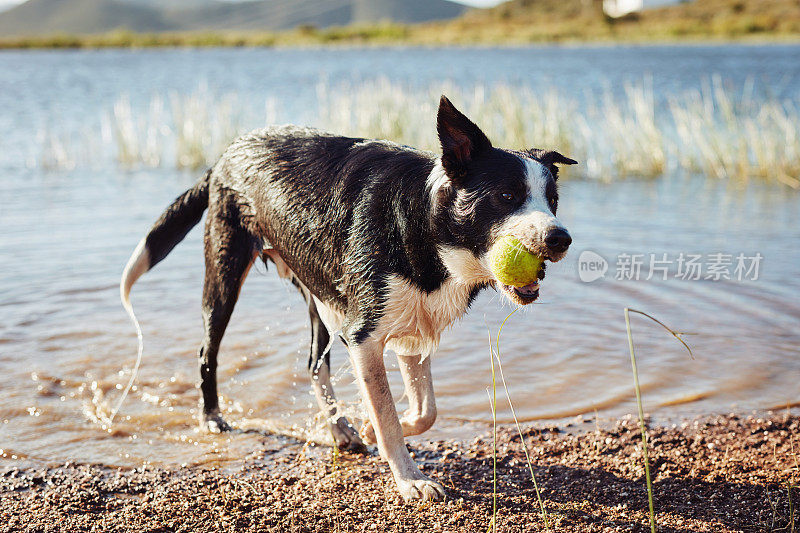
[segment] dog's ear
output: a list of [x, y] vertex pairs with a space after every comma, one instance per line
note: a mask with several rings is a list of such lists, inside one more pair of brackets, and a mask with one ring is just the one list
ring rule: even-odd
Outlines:
[[574, 165], [579, 163], [578, 162], [561, 154], [557, 151], [537, 149], [532, 149], [528, 151], [531, 156], [539, 161], [546, 166], [550, 166], [556, 164]]
[[446, 96], [442, 95], [440, 101], [437, 117], [437, 128], [442, 150], [442, 165], [450, 176], [463, 174], [464, 165], [482, 152], [491, 148], [491, 143], [484, 133], [452, 104]]
[[543, 164], [548, 167], [555, 179], [558, 179], [558, 168], [554, 165], [561, 164], [571, 165], [578, 164], [578, 162], [561, 154], [557, 151], [536, 149], [527, 150], [529, 155]]

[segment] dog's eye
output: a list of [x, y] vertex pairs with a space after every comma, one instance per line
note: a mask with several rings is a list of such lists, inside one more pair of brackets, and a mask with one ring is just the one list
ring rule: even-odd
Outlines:
[[501, 199], [505, 202], [510, 203], [514, 201], [514, 195], [508, 192], [504, 192], [500, 194]]

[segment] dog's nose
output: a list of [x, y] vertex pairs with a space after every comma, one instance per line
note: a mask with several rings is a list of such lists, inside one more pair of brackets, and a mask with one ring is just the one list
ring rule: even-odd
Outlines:
[[570, 245], [572, 241], [571, 237], [568, 232], [560, 228], [555, 228], [548, 231], [545, 237], [545, 243], [548, 249], [556, 253], [562, 253], [566, 251]]

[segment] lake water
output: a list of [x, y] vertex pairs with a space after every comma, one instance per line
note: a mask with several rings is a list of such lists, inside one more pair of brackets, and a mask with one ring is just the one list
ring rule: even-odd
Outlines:
[[[754, 79], [759, 89], [783, 99], [800, 95], [800, 46], [688, 46], [684, 47], [596, 47], [481, 49], [220, 50], [0, 52], [0, 391], [0, 449], [6, 463], [90, 461], [116, 465], [202, 463], [234, 460], [251, 448], [259, 433], [208, 435], [195, 431], [198, 402], [196, 352], [202, 330], [199, 309], [203, 271], [200, 226], [162, 263], [135, 286], [132, 299], [145, 333], [144, 363], [136, 386], [111, 431], [97, 421], [129, 376], [136, 349], [136, 336], [118, 300], [118, 277], [132, 249], [167, 204], [195, 181], [198, 175], [168, 168], [121, 170], [107, 154], [98, 152], [73, 168], [47, 170], [41, 167], [42, 131], [53, 129], [76, 139], [94, 130], [121, 94], [129, 93], [134, 110], [150, 101], [153, 94], [190, 93], [202, 85], [219, 94], [235, 94], [255, 109], [247, 127], [261, 125], [266, 97], [278, 101], [280, 121], [315, 124], [311, 106], [318, 83], [356, 83], [381, 77], [420, 87], [447, 79], [460, 86], [501, 81], [557, 89], [578, 98], [588, 90], [621, 90], [625, 83], [651, 78], [657, 100], [699, 86], [714, 73], [736, 88]], [[518, 416], [525, 421], [569, 418], [581, 414], [612, 417], [635, 411], [623, 307], [640, 308], [688, 335], [694, 360], [664, 330], [635, 316], [633, 324], [646, 410], [665, 420], [733, 410], [780, 409], [800, 401], [800, 194], [785, 187], [754, 184], [742, 188], [699, 176], [670, 175], [658, 180], [605, 183], [577, 180], [563, 182], [559, 214], [575, 241], [567, 259], [549, 268], [539, 302], [514, 315], [504, 327], [501, 357]], [[305, 368], [310, 333], [301, 297], [262, 265], [251, 271], [222, 346], [219, 382], [228, 419], [238, 425], [323, 440]], [[430, 436], [471, 437], [491, 419], [486, 389], [490, 382], [487, 328], [494, 333], [512, 308], [489, 290], [476, 301], [469, 315], [447, 332], [433, 363], [440, 417]], [[356, 392], [343, 347], [335, 345], [332, 357], [338, 395], [357, 414]], [[687, 260], [698, 254], [702, 279], [686, 279]], [[600, 261], [608, 262], [604, 278], [582, 282]], [[398, 370], [389, 371], [398, 399], [402, 389]], [[627, 279], [640, 262], [640, 279]], [[500, 420], [511, 418], [503, 403]]]

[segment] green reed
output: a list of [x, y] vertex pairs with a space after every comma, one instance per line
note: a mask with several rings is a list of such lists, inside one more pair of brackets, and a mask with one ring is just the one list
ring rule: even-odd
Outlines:
[[497, 529], [496, 519], [497, 515], [497, 420], [496, 377], [494, 363], [494, 357], [491, 340], [491, 333], [489, 337], [490, 359], [490, 363], [492, 382], [492, 392], [490, 398], [493, 426], [493, 436], [492, 459], [493, 467], [492, 490], [492, 515], [489, 526], [486, 530], [496, 533]]
[[[579, 168], [564, 170], [608, 182], [630, 176], [655, 177], [677, 172], [702, 174], [708, 178], [741, 181], [755, 179], [800, 188], [800, 138], [796, 126], [800, 121], [800, 98], [779, 99], [768, 94], [756, 97], [753, 83], [747, 83], [741, 91], [728, 88], [718, 75], [703, 85], [702, 89], [672, 95], [666, 107], [656, 101], [651, 80], [627, 84], [619, 94], [608, 89], [573, 98], [554, 86], [541, 88], [503, 82], [458, 86], [451, 82], [441, 82], [415, 88], [384, 77], [356, 83], [318, 83], [315, 102], [308, 102], [307, 124], [341, 134], [385, 139], [437, 152], [439, 148], [435, 125], [436, 107], [440, 94], [446, 94], [487, 133], [494, 145], [512, 148], [551, 147], [582, 162]], [[154, 95], [149, 102], [133, 106], [124, 94], [104, 118], [105, 126], [80, 135], [53, 128], [57, 121], [48, 121], [48, 130], [39, 135], [42, 151], [39, 164], [45, 168], [70, 168], [80, 164], [95, 164], [103, 148], [122, 168], [171, 166], [195, 170], [212, 164], [233, 138], [249, 129], [286, 120], [273, 98], [256, 107], [236, 94], [213, 95], [207, 86], [188, 94]]]
[[794, 484], [792, 480], [787, 481], [788, 502], [790, 521], [790, 533], [795, 533], [795, 517], [793, 499], [792, 494], [792, 490], [798, 486]]
[[502, 322], [497, 334], [495, 349], [492, 345], [491, 333], [489, 334], [490, 364], [492, 379], [492, 392], [491, 403], [493, 422], [493, 511], [490, 523], [491, 530], [496, 531], [497, 489], [497, 472], [496, 453], [497, 449], [496, 396], [496, 383], [495, 360], [509, 405], [520, 440], [534, 487], [538, 503], [546, 531], [551, 531], [549, 519], [534, 472], [529, 452], [515, 411], [504, 375], [500, 358], [500, 339], [502, 331], [508, 319], [522, 308], [518, 307], [508, 315]]
[[647, 313], [626, 307], [624, 312], [631, 362], [635, 393], [637, 402], [639, 422], [642, 440], [643, 450], [643, 454], [648, 498], [651, 533], [656, 533], [656, 521], [654, 507], [653, 490], [650, 469], [647, 437], [643, 406], [640, 385], [630, 321], [630, 313], [636, 313], [646, 317], [660, 325], [670, 333], [688, 350], [689, 354], [693, 357], [691, 349], [688, 345], [681, 337], [682, 333], [676, 332], [657, 319]]

